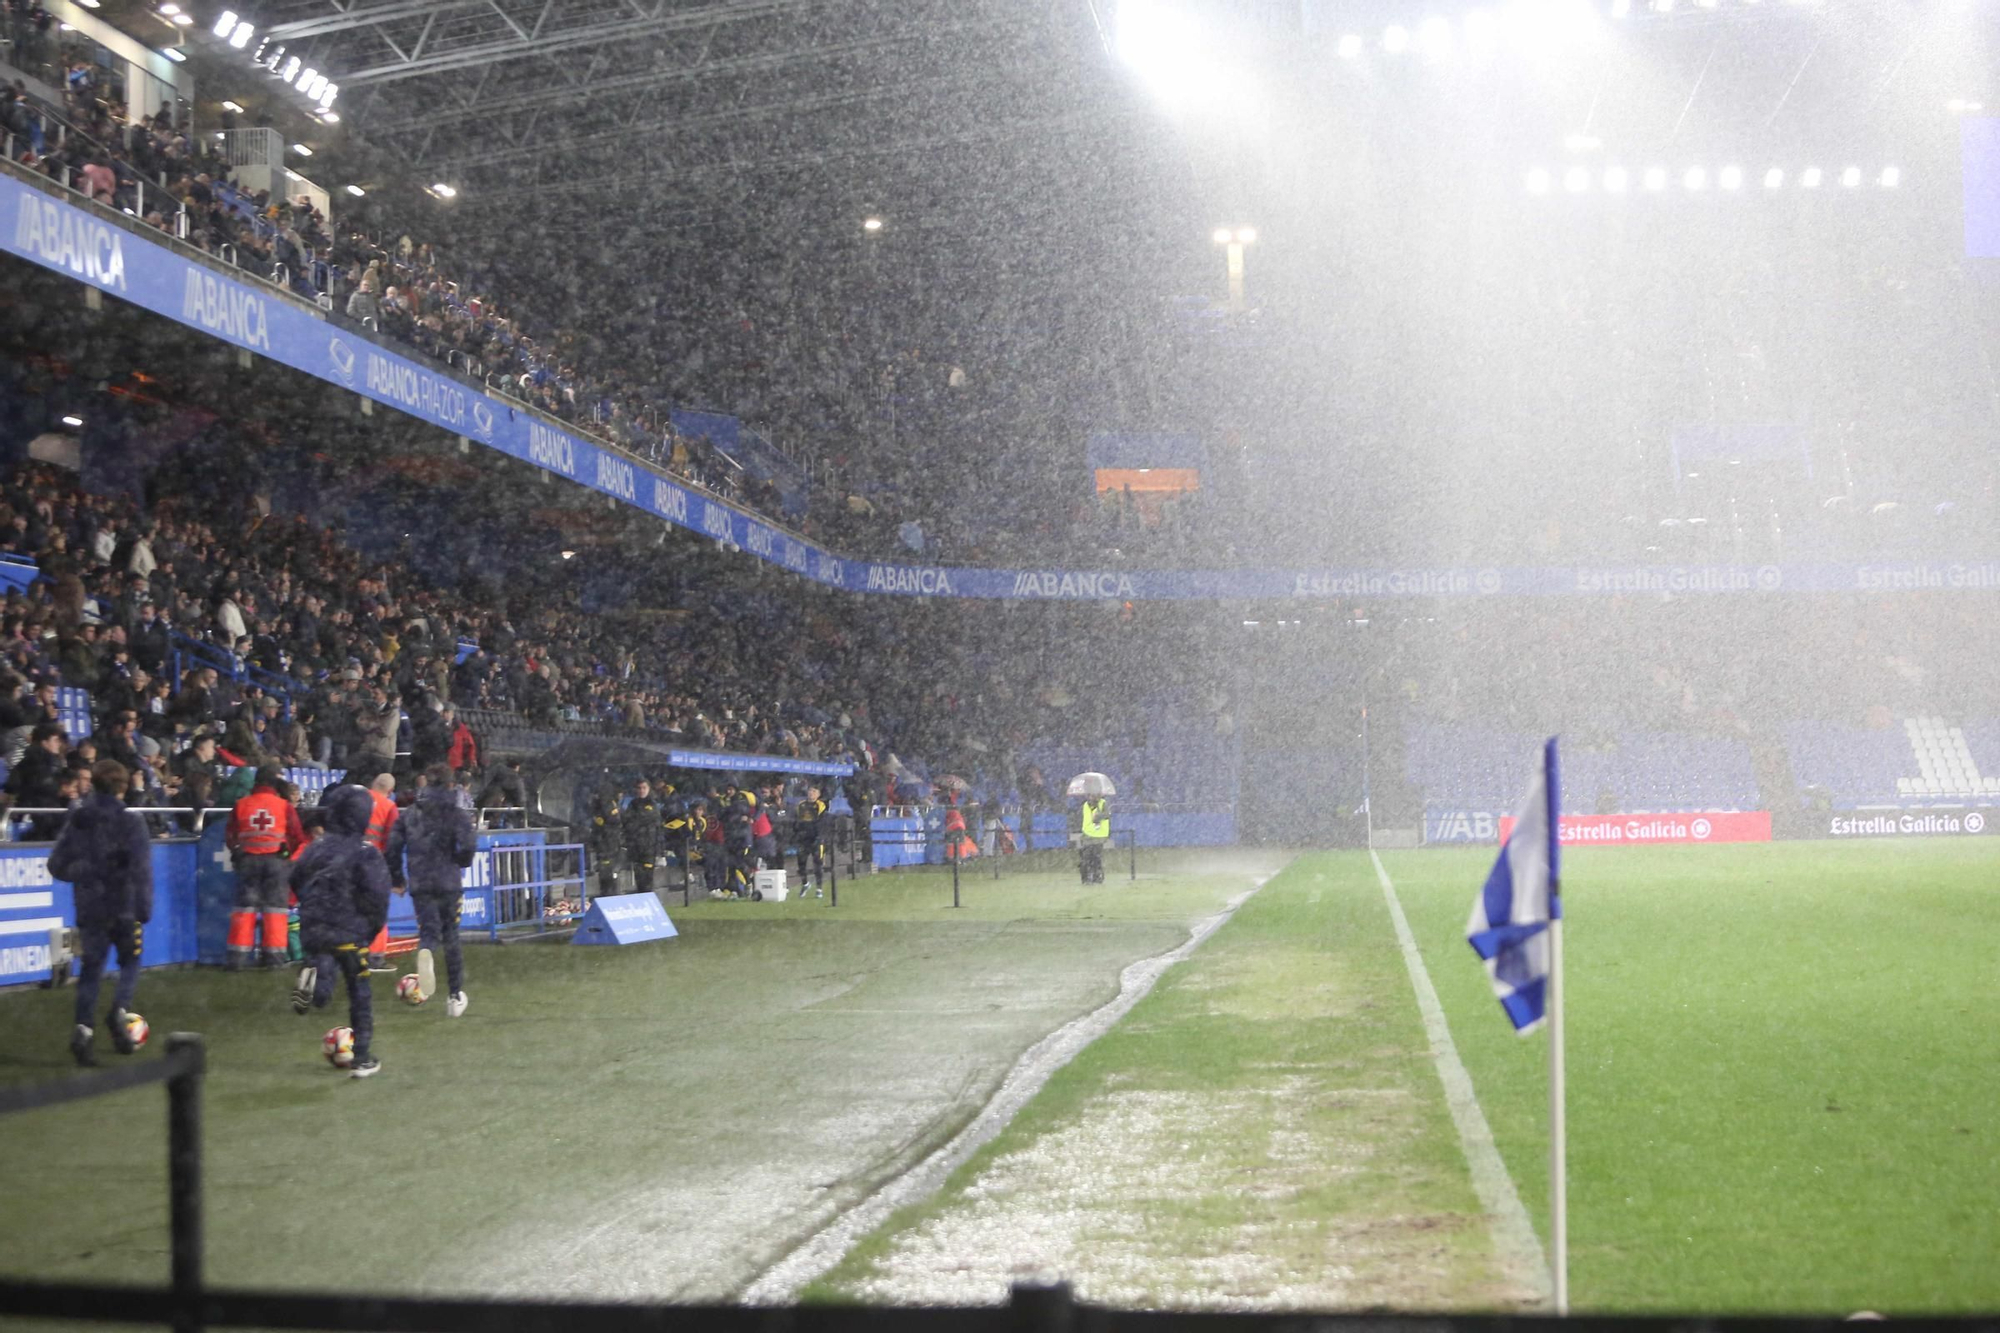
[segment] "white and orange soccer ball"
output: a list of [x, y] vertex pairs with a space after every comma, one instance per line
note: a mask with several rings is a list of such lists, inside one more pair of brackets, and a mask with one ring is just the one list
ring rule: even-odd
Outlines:
[[400, 977], [397, 983], [396, 990], [398, 997], [412, 1005], [421, 1005], [428, 997], [422, 987], [421, 979], [417, 973], [409, 973]]
[[144, 1047], [150, 1034], [149, 1024], [139, 1013], [127, 1011], [124, 1018], [125, 1036], [133, 1051]]
[[342, 1026], [328, 1030], [323, 1039], [323, 1053], [328, 1062], [337, 1068], [349, 1068], [354, 1061], [354, 1031], [349, 1027]]

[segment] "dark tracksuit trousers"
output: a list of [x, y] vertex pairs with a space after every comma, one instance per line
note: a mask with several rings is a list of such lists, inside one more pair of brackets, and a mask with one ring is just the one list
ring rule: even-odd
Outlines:
[[369, 1055], [373, 1028], [372, 1003], [365, 943], [344, 942], [330, 947], [317, 947], [313, 942], [307, 945], [307, 961], [317, 969], [313, 999], [314, 1008], [326, 1008], [331, 1001], [336, 974], [344, 978], [350, 1007], [349, 1025], [354, 1033], [354, 1056], [357, 1064]]
[[75, 1021], [79, 1026], [94, 1027], [93, 1016], [108, 955], [115, 950], [120, 971], [112, 1002], [112, 1012], [129, 1010], [133, 1002], [140, 970], [140, 958], [143, 942], [143, 924], [127, 919], [104, 924], [79, 927], [80, 974], [75, 1009]]
[[435, 952], [441, 948], [444, 954], [449, 988], [448, 995], [463, 991], [463, 957], [460, 936], [460, 915], [462, 907], [462, 891], [455, 889], [441, 893], [413, 889], [411, 893], [412, 904], [419, 924], [419, 948]]

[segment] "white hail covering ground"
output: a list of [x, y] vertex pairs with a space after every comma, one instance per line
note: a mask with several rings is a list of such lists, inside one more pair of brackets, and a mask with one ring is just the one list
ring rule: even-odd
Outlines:
[[[1275, 875], [1275, 871], [1256, 878], [1254, 887], [1230, 899], [1222, 910], [1198, 922], [1187, 941], [1174, 950], [1129, 964], [1121, 973], [1119, 994], [1105, 1005], [1061, 1027], [1025, 1052], [994, 1096], [966, 1128], [923, 1161], [850, 1210], [767, 1271], [744, 1292], [743, 1301], [752, 1304], [778, 1304], [792, 1302], [802, 1288], [832, 1268], [859, 1241], [899, 1208], [932, 1195], [952, 1171], [998, 1134], [1019, 1110], [1045, 1085], [1049, 1077], [1129, 1012], [1171, 966], [1189, 956]], [[990, 1291], [960, 1299], [994, 1300], [1005, 1294], [1004, 1281], [997, 1297]], [[1017, 1239], [1008, 1241], [996, 1254], [1022, 1253]]]

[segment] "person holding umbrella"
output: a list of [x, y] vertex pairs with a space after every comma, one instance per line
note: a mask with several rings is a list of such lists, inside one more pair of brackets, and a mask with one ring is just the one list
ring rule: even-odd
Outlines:
[[1104, 883], [1103, 856], [1111, 836], [1111, 828], [1107, 797], [1115, 793], [1114, 785], [1102, 774], [1093, 772], [1079, 775], [1070, 783], [1069, 794], [1084, 797], [1080, 812], [1079, 841], [1081, 883]]

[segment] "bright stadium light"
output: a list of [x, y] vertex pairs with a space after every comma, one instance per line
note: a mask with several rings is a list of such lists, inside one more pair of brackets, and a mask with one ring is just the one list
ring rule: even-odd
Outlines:
[[1571, 193], [1581, 193], [1586, 191], [1590, 184], [1590, 172], [1582, 166], [1572, 166], [1564, 175], [1564, 188]]
[[170, 18], [180, 13], [178, 4], [170, 2], [161, 4], [158, 8], [158, 12], [162, 15]]
[[354, 184], [350, 184], [345, 187], [347, 192], [354, 197], [365, 197], [366, 191], [364, 188]]
[[303, 67], [302, 59], [297, 56], [290, 56], [286, 60], [279, 74], [280, 80], [288, 85], [293, 84], [299, 72]]
[[224, 111], [239, 114], [243, 114], [244, 108], [232, 100], [224, 100], [220, 105]]
[[73, 415], [66, 415], [61, 418], [62, 424], [73, 428], [81, 427], [84, 423], [80, 417]]
[[229, 39], [230, 46], [234, 49], [241, 50], [246, 48], [254, 35], [255, 29], [253, 24], [246, 20], [239, 21]]
[[1707, 188], [1708, 180], [1706, 170], [1699, 166], [1688, 168], [1683, 177], [1683, 186], [1690, 191], [1701, 191]]
[[1801, 188], [1816, 189], [1821, 185], [1823, 178], [1823, 173], [1821, 169], [1815, 166], [1806, 168], [1802, 173], [1800, 179]]
[[164, 48], [161, 52], [165, 57], [177, 63], [183, 63], [186, 57], [176, 48]]
[[1842, 172], [1841, 183], [1843, 187], [1852, 189], [1860, 185], [1862, 177], [1861, 168], [1851, 165]]
[[1767, 170], [1764, 177], [1764, 184], [1767, 189], [1780, 189], [1784, 183], [1784, 171], [1780, 168], [1774, 167]]
[[212, 30], [216, 36], [225, 38], [229, 36], [237, 23], [238, 17], [233, 11], [226, 10], [221, 13]]
[[1526, 179], [1526, 187], [1531, 194], [1547, 194], [1551, 186], [1551, 174], [1547, 169], [1535, 168], [1528, 173]]
[[172, 21], [175, 25], [183, 27], [192, 26], [194, 21], [191, 15], [184, 13], [174, 15]]
[[317, 100], [322, 111], [330, 110], [337, 97], [339, 90], [339, 84], [329, 82], [319, 96]]
[[862, 223], [864, 231], [871, 233], [880, 232], [884, 225], [882, 218], [870, 216]]
[[292, 150], [300, 156], [309, 157], [313, 155], [313, 150], [308, 146], [302, 143], [293, 143]]
[[1900, 169], [1894, 166], [1887, 166], [1883, 170], [1879, 178], [1880, 187], [1893, 189], [1900, 185]]
[[1741, 186], [1743, 179], [1742, 167], [1731, 164], [1722, 168], [1718, 176], [1718, 183], [1724, 190], [1735, 190]]
[[1250, 244], [1256, 242], [1257, 236], [1255, 229], [1246, 227], [1236, 230], [1233, 240], [1239, 244]]
[[1408, 50], [1411, 38], [1407, 29], [1399, 25], [1392, 25], [1385, 30], [1383, 37], [1383, 49], [1391, 54], [1400, 54]]
[[1626, 191], [1628, 184], [1628, 175], [1625, 169], [1621, 167], [1613, 167], [1606, 170], [1604, 177], [1604, 188], [1607, 193], [1621, 194]]
[[442, 199], [451, 199], [456, 197], [457, 192], [455, 188], [449, 184], [440, 182], [430, 186], [431, 193]]
[[310, 100], [317, 97], [319, 91], [324, 85], [324, 77], [314, 68], [308, 67], [299, 74], [296, 86], [300, 92]]
[[1357, 34], [1348, 33], [1342, 36], [1338, 41], [1337, 50], [1339, 55], [1342, 59], [1351, 60], [1358, 58], [1361, 54], [1364, 46], [1363, 39]]
[[1233, 231], [1225, 227], [1218, 227], [1212, 234], [1212, 240], [1219, 245], [1228, 245], [1233, 239]]
[[1649, 191], [1657, 192], [1666, 188], [1668, 172], [1662, 167], [1655, 167], [1647, 170], [1644, 177], [1644, 188]]
[[326, 110], [322, 110], [316, 113], [324, 124], [338, 124], [342, 118], [336, 113]]

